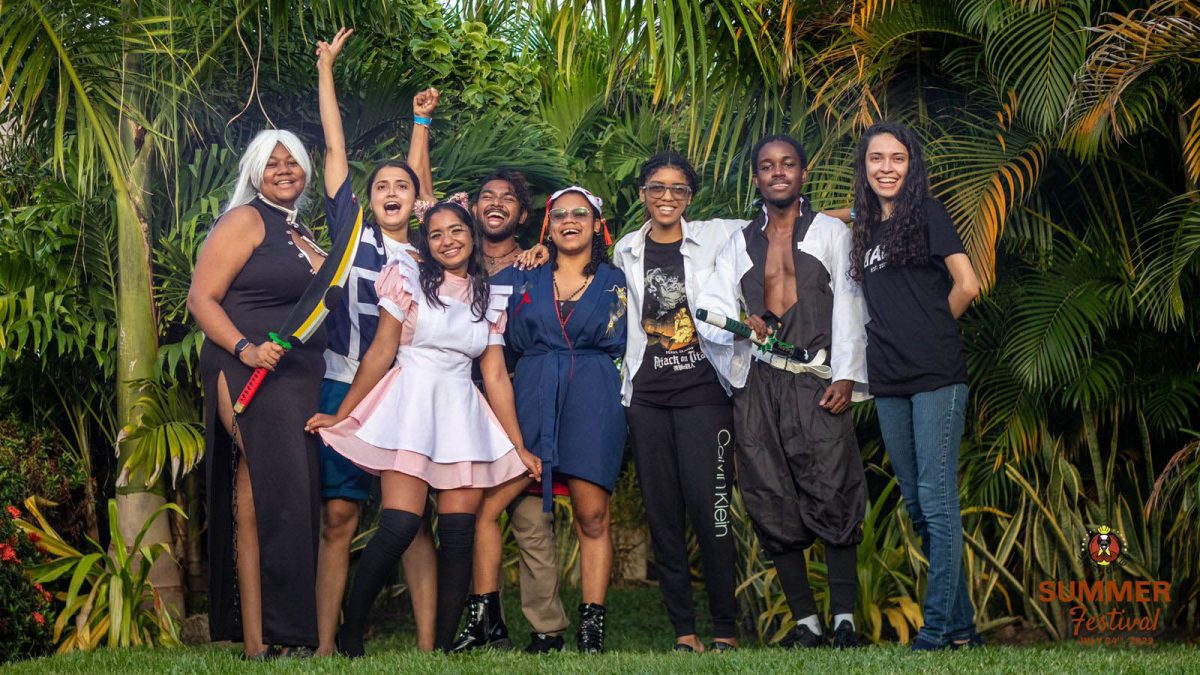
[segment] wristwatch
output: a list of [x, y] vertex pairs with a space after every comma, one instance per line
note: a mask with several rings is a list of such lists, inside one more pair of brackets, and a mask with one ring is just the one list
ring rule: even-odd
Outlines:
[[247, 348], [252, 344], [248, 338], [243, 337], [236, 342], [233, 352], [236, 358], [240, 358], [240, 354]]

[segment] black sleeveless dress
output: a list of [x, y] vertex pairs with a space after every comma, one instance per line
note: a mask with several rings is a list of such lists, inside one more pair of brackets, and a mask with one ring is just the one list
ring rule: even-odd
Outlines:
[[[252, 484], [259, 540], [264, 644], [288, 646], [317, 646], [315, 596], [320, 501], [319, 458], [316, 437], [303, 431], [306, 419], [318, 409], [319, 390], [324, 371], [325, 332], [322, 327], [307, 343], [295, 345], [264, 380], [250, 406], [234, 420], [243, 440]], [[237, 585], [234, 513], [236, 466], [241, 457], [217, 416], [219, 374], [223, 373], [231, 402], [236, 400], [252, 372], [229, 352], [205, 340], [199, 360], [205, 391], [206, 455], [210, 611], [209, 620], [212, 640], [243, 640]], [[267, 340], [269, 331], [278, 331], [314, 275], [307, 260], [294, 243], [284, 214], [257, 198], [249, 204], [261, 214], [266, 235], [231, 284], [221, 304], [234, 325], [255, 345]]]

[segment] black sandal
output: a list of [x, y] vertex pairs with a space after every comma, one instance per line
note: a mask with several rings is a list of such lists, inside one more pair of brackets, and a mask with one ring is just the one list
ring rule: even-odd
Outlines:
[[689, 645], [685, 643], [676, 643], [673, 648], [673, 651], [683, 653], [695, 653], [695, 649]]
[[720, 641], [713, 641], [708, 647], [708, 651], [723, 652], [734, 652], [738, 651], [738, 647], [732, 643]]

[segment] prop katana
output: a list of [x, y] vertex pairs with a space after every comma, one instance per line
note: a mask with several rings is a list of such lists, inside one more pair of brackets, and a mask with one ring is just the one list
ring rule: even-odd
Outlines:
[[[363, 212], [360, 205], [353, 227], [344, 229], [334, 244], [331, 251], [278, 332], [268, 333], [271, 341], [289, 351], [295, 344], [303, 344], [314, 334], [328, 314], [330, 309], [342, 301], [341, 292], [348, 278], [363, 228]], [[233, 407], [234, 414], [240, 414], [248, 407], [268, 372], [265, 368], [258, 368], [252, 374]]]
[[[764, 354], [772, 354], [805, 363], [813, 361], [806, 349], [801, 349], [789, 343], [779, 340], [773, 334], [762, 339], [746, 324], [718, 313], [699, 308], [695, 312], [696, 318], [709, 324], [748, 339], [755, 344], [757, 349]], [[819, 351], [817, 356], [824, 357]]]
[[746, 324], [718, 313], [699, 308], [695, 312], [696, 318], [709, 324], [748, 339], [756, 345], [759, 351], [766, 353], [772, 353], [791, 358], [797, 358], [803, 361], [809, 360], [806, 350], [797, 349], [794, 345], [777, 339], [773, 334], [764, 339], [757, 336], [753, 330]]

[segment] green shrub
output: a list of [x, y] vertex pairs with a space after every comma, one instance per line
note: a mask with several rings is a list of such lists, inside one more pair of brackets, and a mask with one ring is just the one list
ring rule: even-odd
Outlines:
[[89, 520], [87, 511], [92, 506], [86, 502], [84, 486], [91, 480], [86, 466], [75, 453], [70, 452], [54, 433], [31, 424], [10, 419], [0, 419], [0, 504], [20, 505], [28, 495], [37, 495], [63, 506], [55, 513], [53, 523], [68, 541], [81, 541]]
[[[176, 620], [147, 576], [154, 562], [162, 555], [170, 556], [170, 547], [167, 543], [143, 544], [143, 539], [155, 520], [169, 510], [183, 515], [181, 509], [173, 503], [164, 504], [149, 516], [132, 542], [127, 545], [119, 529], [115, 500], [108, 500], [110, 546], [105, 548], [89, 537], [89, 553], [80, 552], [63, 540], [42, 515], [38, 506], [54, 506], [36, 497], [29, 497], [24, 504], [36, 523], [18, 518], [15, 524], [46, 549], [50, 559], [31, 569], [33, 579], [43, 583], [60, 582], [57, 598], [65, 603], [53, 627], [53, 639], [61, 653], [77, 650], [90, 651], [103, 644], [109, 647], [154, 646], [176, 646], [180, 644]], [[62, 582], [70, 582], [63, 591]]]

